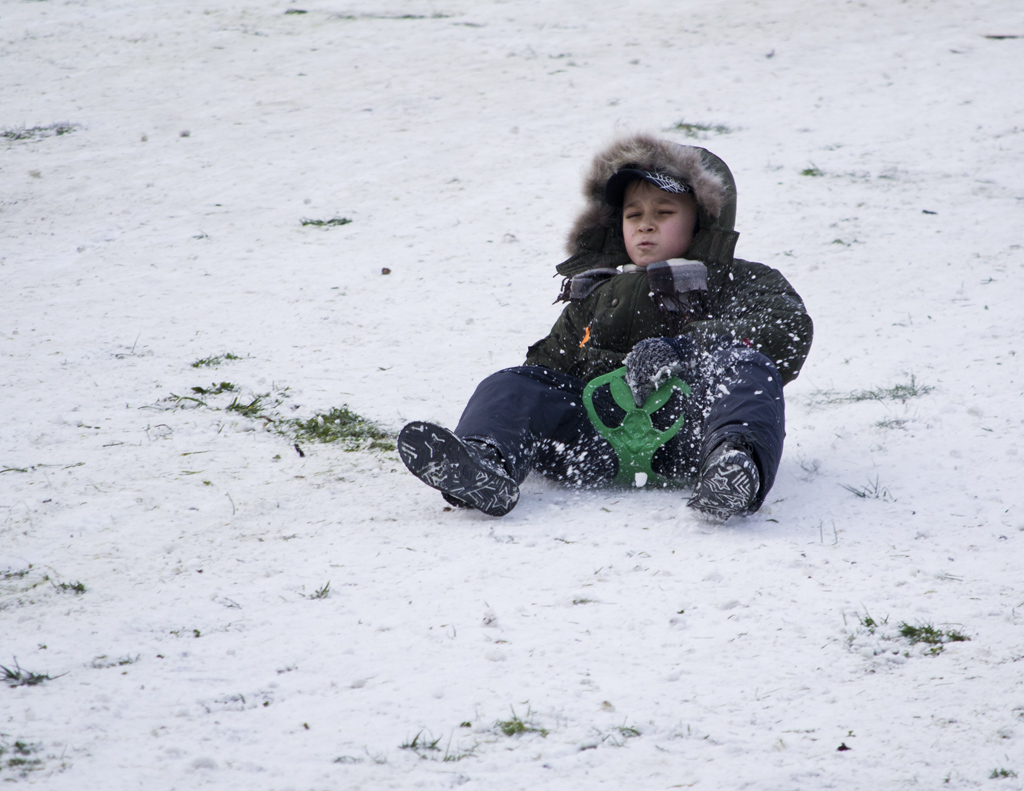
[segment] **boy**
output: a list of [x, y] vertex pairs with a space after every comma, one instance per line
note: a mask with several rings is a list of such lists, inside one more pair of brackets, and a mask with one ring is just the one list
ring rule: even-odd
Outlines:
[[[721, 521], [759, 509], [773, 483], [781, 456], [784, 433], [783, 385], [796, 378], [812, 343], [812, 323], [799, 296], [779, 272], [761, 264], [734, 259], [736, 192], [733, 176], [723, 161], [705, 149], [677, 144], [644, 134], [619, 139], [596, 156], [583, 184], [587, 202], [569, 237], [570, 258], [556, 268], [566, 278], [559, 300], [568, 303], [549, 334], [529, 348], [524, 365], [500, 371], [484, 380], [471, 398], [454, 432], [423, 421], [410, 423], [399, 433], [399, 453], [409, 470], [455, 506], [475, 508], [495, 517], [505, 515], [518, 503], [519, 486], [532, 470], [573, 486], [593, 486], [612, 481], [620, 466], [614, 449], [595, 429], [580, 398], [587, 381], [621, 367], [637, 406], [673, 375], [681, 378], [692, 388], [688, 398], [677, 394], [652, 418], [663, 428], [684, 413], [684, 429], [655, 452], [650, 468], [665, 478], [696, 483], [688, 505], [707, 518]], [[596, 392], [593, 406], [607, 426], [626, 414], [603, 389]]]

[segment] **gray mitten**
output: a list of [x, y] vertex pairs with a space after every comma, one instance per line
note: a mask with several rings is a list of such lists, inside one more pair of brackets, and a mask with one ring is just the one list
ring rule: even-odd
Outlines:
[[636, 405], [641, 408], [650, 395], [669, 379], [685, 370], [695, 367], [698, 355], [698, 347], [693, 339], [686, 335], [678, 337], [645, 339], [636, 344], [625, 359], [626, 373], [625, 380], [633, 395]]

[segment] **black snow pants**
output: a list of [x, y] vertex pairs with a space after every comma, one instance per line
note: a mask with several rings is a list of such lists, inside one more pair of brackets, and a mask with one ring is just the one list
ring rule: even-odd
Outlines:
[[[521, 484], [532, 470], [575, 487], [590, 487], [610, 483], [618, 471], [618, 460], [610, 444], [594, 429], [581, 399], [586, 382], [573, 376], [541, 366], [522, 366], [501, 370], [482, 381], [468, 403], [454, 433], [463, 438], [487, 440], [500, 450], [515, 481]], [[659, 475], [684, 482], [696, 480], [703, 460], [721, 443], [728, 440], [747, 449], [758, 467], [761, 484], [753, 505], [759, 509], [774, 481], [781, 457], [784, 437], [784, 403], [781, 379], [774, 364], [765, 356], [744, 346], [715, 351], [693, 375], [682, 375], [691, 387], [690, 398], [677, 393], [651, 419], [661, 431], [673, 423], [681, 412], [687, 416], [683, 429], [656, 452], [651, 467]], [[619, 425], [625, 413], [614, 402], [606, 385], [594, 393], [594, 408], [607, 426]]]

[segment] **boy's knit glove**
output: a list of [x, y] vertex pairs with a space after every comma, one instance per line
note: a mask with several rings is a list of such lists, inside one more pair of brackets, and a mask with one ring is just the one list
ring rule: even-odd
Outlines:
[[670, 378], [696, 366], [698, 357], [698, 347], [693, 339], [686, 335], [677, 337], [648, 338], [636, 344], [625, 359], [626, 374], [625, 380], [633, 395], [637, 407], [642, 407], [652, 393]]

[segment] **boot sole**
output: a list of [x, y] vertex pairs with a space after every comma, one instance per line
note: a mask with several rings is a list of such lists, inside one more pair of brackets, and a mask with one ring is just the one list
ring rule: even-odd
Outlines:
[[705, 471], [693, 496], [688, 501], [687, 505], [709, 518], [722, 522], [735, 515], [747, 513], [756, 496], [759, 483], [759, 476], [756, 465], [751, 458], [741, 451], [727, 451]]
[[514, 508], [519, 498], [519, 489], [515, 481], [483, 464], [471, 454], [463, 442], [449, 430], [431, 423], [417, 421], [407, 424], [398, 435], [398, 449], [401, 459], [412, 474], [431, 487], [490, 516], [503, 516]]

